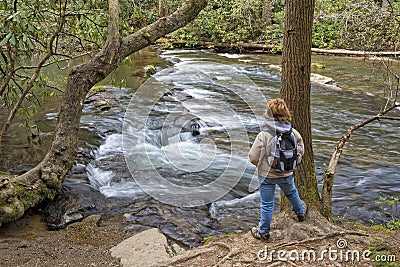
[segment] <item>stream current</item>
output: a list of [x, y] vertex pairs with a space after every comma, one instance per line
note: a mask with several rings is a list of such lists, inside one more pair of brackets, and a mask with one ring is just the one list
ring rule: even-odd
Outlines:
[[[248, 161], [247, 153], [263, 122], [262, 114], [268, 100], [279, 96], [280, 77], [275, 66], [280, 64], [280, 56], [254, 55], [229, 55], [197, 50], [171, 50], [149, 58], [158, 68], [158, 72], [139, 87], [132, 81], [132, 69], [123, 65], [115, 75], [127, 79], [126, 87], [107, 87], [107, 101], [112, 103], [112, 112], [95, 112], [92, 106], [85, 107], [81, 123], [81, 138], [77, 162], [70, 176], [64, 182], [71, 189], [89, 185], [99, 191], [105, 199], [102, 210], [114, 214], [123, 214], [134, 226], [158, 227], [168, 236], [188, 245], [198, 244], [205, 236], [219, 235], [240, 229], [247, 229], [258, 222], [259, 212], [258, 194], [256, 190], [255, 169]], [[338, 167], [333, 190], [333, 214], [344, 219], [368, 223], [381, 211], [376, 201], [380, 196], [389, 197], [400, 196], [400, 172], [399, 126], [398, 122], [380, 121], [357, 130], [346, 145]], [[335, 79], [337, 85], [312, 82], [312, 129], [316, 168], [320, 189], [324, 169], [330, 158], [337, 142], [349, 127], [377, 113], [384, 101], [382, 89], [375, 79], [376, 74], [359, 59], [321, 56], [312, 59], [324, 64], [327, 68], [311, 70]], [[55, 122], [57, 113], [51, 110], [44, 112], [46, 121]]]

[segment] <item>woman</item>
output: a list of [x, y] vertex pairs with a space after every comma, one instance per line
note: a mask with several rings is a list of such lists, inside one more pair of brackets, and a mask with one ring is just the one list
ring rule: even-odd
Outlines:
[[266, 119], [265, 130], [260, 132], [257, 136], [250, 150], [249, 154], [250, 162], [257, 166], [260, 188], [260, 221], [258, 227], [254, 227], [250, 230], [253, 237], [260, 240], [267, 241], [270, 239], [271, 222], [274, 209], [274, 205], [275, 185], [278, 185], [288, 199], [299, 221], [305, 221], [305, 209], [300, 198], [296, 187], [294, 183], [293, 171], [284, 171], [276, 169], [270, 165], [275, 165], [269, 159], [272, 146], [272, 142], [277, 132], [292, 131], [297, 142], [298, 162], [304, 153], [304, 144], [301, 136], [299, 132], [291, 127], [291, 114], [284, 100], [277, 98], [269, 101], [267, 109], [263, 115]]

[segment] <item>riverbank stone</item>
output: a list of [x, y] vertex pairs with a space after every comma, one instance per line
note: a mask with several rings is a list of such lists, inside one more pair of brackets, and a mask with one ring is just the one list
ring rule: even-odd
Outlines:
[[123, 267], [131, 267], [156, 266], [168, 260], [177, 253], [176, 247], [169, 245], [166, 237], [156, 228], [152, 228], [134, 235], [130, 238], [126, 239], [116, 246], [110, 249], [111, 256], [120, 260]]

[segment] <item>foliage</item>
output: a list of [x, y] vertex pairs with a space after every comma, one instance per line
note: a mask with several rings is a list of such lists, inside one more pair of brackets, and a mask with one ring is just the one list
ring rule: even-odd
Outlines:
[[[382, 10], [380, 1], [364, 0], [316, 0], [313, 37], [313, 46], [320, 48], [341, 48], [357, 50], [379, 51], [384, 50], [398, 50], [400, 39], [399, 31], [400, 23], [400, 2], [396, 0], [388, 10]], [[281, 46], [283, 37], [284, 1], [260, 0], [243, 1], [237, 0], [210, 0], [207, 8], [203, 10], [195, 21], [174, 33], [173, 38], [184, 40], [195, 41], [204, 39], [216, 42], [226, 42], [231, 43], [254, 42]]]
[[[38, 129], [38, 125], [31, 125], [30, 119], [41, 106], [42, 101], [46, 98], [54, 96], [57, 91], [63, 91], [57, 86], [60, 82], [60, 75], [47, 75], [43, 70], [47, 67], [53, 65], [61, 69], [68, 66], [68, 62], [75, 57], [98, 48], [98, 43], [103, 42], [105, 37], [107, 22], [107, 17], [103, 1], [88, 0], [74, 1], [70, 0], [56, 1], [40, 1], [36, 0], [16, 1], [7, 0], [0, 2], [0, 23], [1, 27], [0, 38], [1, 55], [0, 60], [0, 85], [2, 89], [0, 93], [1, 105], [10, 111], [9, 117], [13, 118], [16, 114], [20, 115], [22, 120], [20, 124], [30, 129]], [[51, 80], [51, 76], [59, 78]]]
[[344, 218], [343, 215], [339, 215], [337, 216], [333, 216], [332, 219], [333, 223], [337, 224], [342, 223]]
[[[54, 96], [64, 89], [58, 88], [59, 84], [65, 84], [66, 69], [75, 64], [74, 59], [97, 51], [105, 41], [107, 32], [108, 16], [108, 1], [92, 0], [52, 0], [48, 1], [42, 0], [2, 0], [0, 4], [0, 55], [0, 105], [9, 111], [8, 120], [0, 122], [3, 126], [0, 135], [4, 134], [8, 125], [18, 113], [23, 123], [19, 123], [29, 129], [38, 128], [37, 124], [32, 126], [30, 120], [46, 98]], [[157, 19], [157, 7], [158, 1], [152, 0], [144, 1], [120, 0], [121, 10], [120, 22], [122, 35], [127, 35], [152, 22]], [[57, 67], [57, 76], [48, 72]]]
[[377, 221], [383, 221], [383, 225], [387, 228], [392, 230], [396, 230], [400, 229], [400, 198], [398, 197], [391, 197], [393, 198], [384, 197], [380, 196], [378, 201], [375, 202], [380, 206], [380, 210], [378, 218], [376, 218], [371, 222], [375, 223]]
[[317, 47], [336, 48], [343, 48], [357, 50], [377, 51], [388, 50], [397, 50], [400, 44], [399, 31], [399, 2], [394, 2], [390, 9], [386, 11], [382, 9], [381, 5], [375, 1], [367, 0], [359, 0], [355, 1], [345, 0], [336, 1], [332, 0], [317, 0], [314, 24], [314, 28], [313, 45]]
[[210, 40], [214, 42], [227, 42], [231, 43], [250, 42], [263, 42], [268, 39], [268, 43], [276, 43], [281, 44], [283, 15], [283, 6], [282, 1], [258, 0], [243, 1], [233, 0], [225, 0], [219, 1], [215, 0], [211, 0], [208, 5], [191, 24], [175, 32], [172, 37], [179, 39], [192, 40], [196, 41], [202, 39]]
[[203, 241], [203, 245], [206, 245], [218, 239], [216, 236], [207, 236], [209, 237], [205, 237]]
[[121, 35], [125, 36], [134, 32], [138, 30], [144, 26], [154, 22], [158, 19], [158, 1], [154, 0], [137, 1], [129, 0], [121, 0], [120, 3], [120, 9], [124, 11], [120, 13], [120, 21]]

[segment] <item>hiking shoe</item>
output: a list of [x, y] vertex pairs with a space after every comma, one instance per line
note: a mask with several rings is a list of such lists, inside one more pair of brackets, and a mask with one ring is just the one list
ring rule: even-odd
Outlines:
[[300, 223], [301, 222], [305, 220], [305, 214], [299, 214], [301, 215], [297, 215], [297, 217]]
[[257, 227], [252, 227], [251, 232], [252, 236], [256, 239], [267, 242], [270, 240], [270, 234], [268, 233], [260, 234]]
[[308, 208], [306, 204], [303, 200], [301, 200], [302, 204], [304, 207], [304, 213], [299, 215], [297, 215], [297, 217], [299, 221], [300, 222], [304, 221], [306, 217], [306, 214], [308, 210]]

